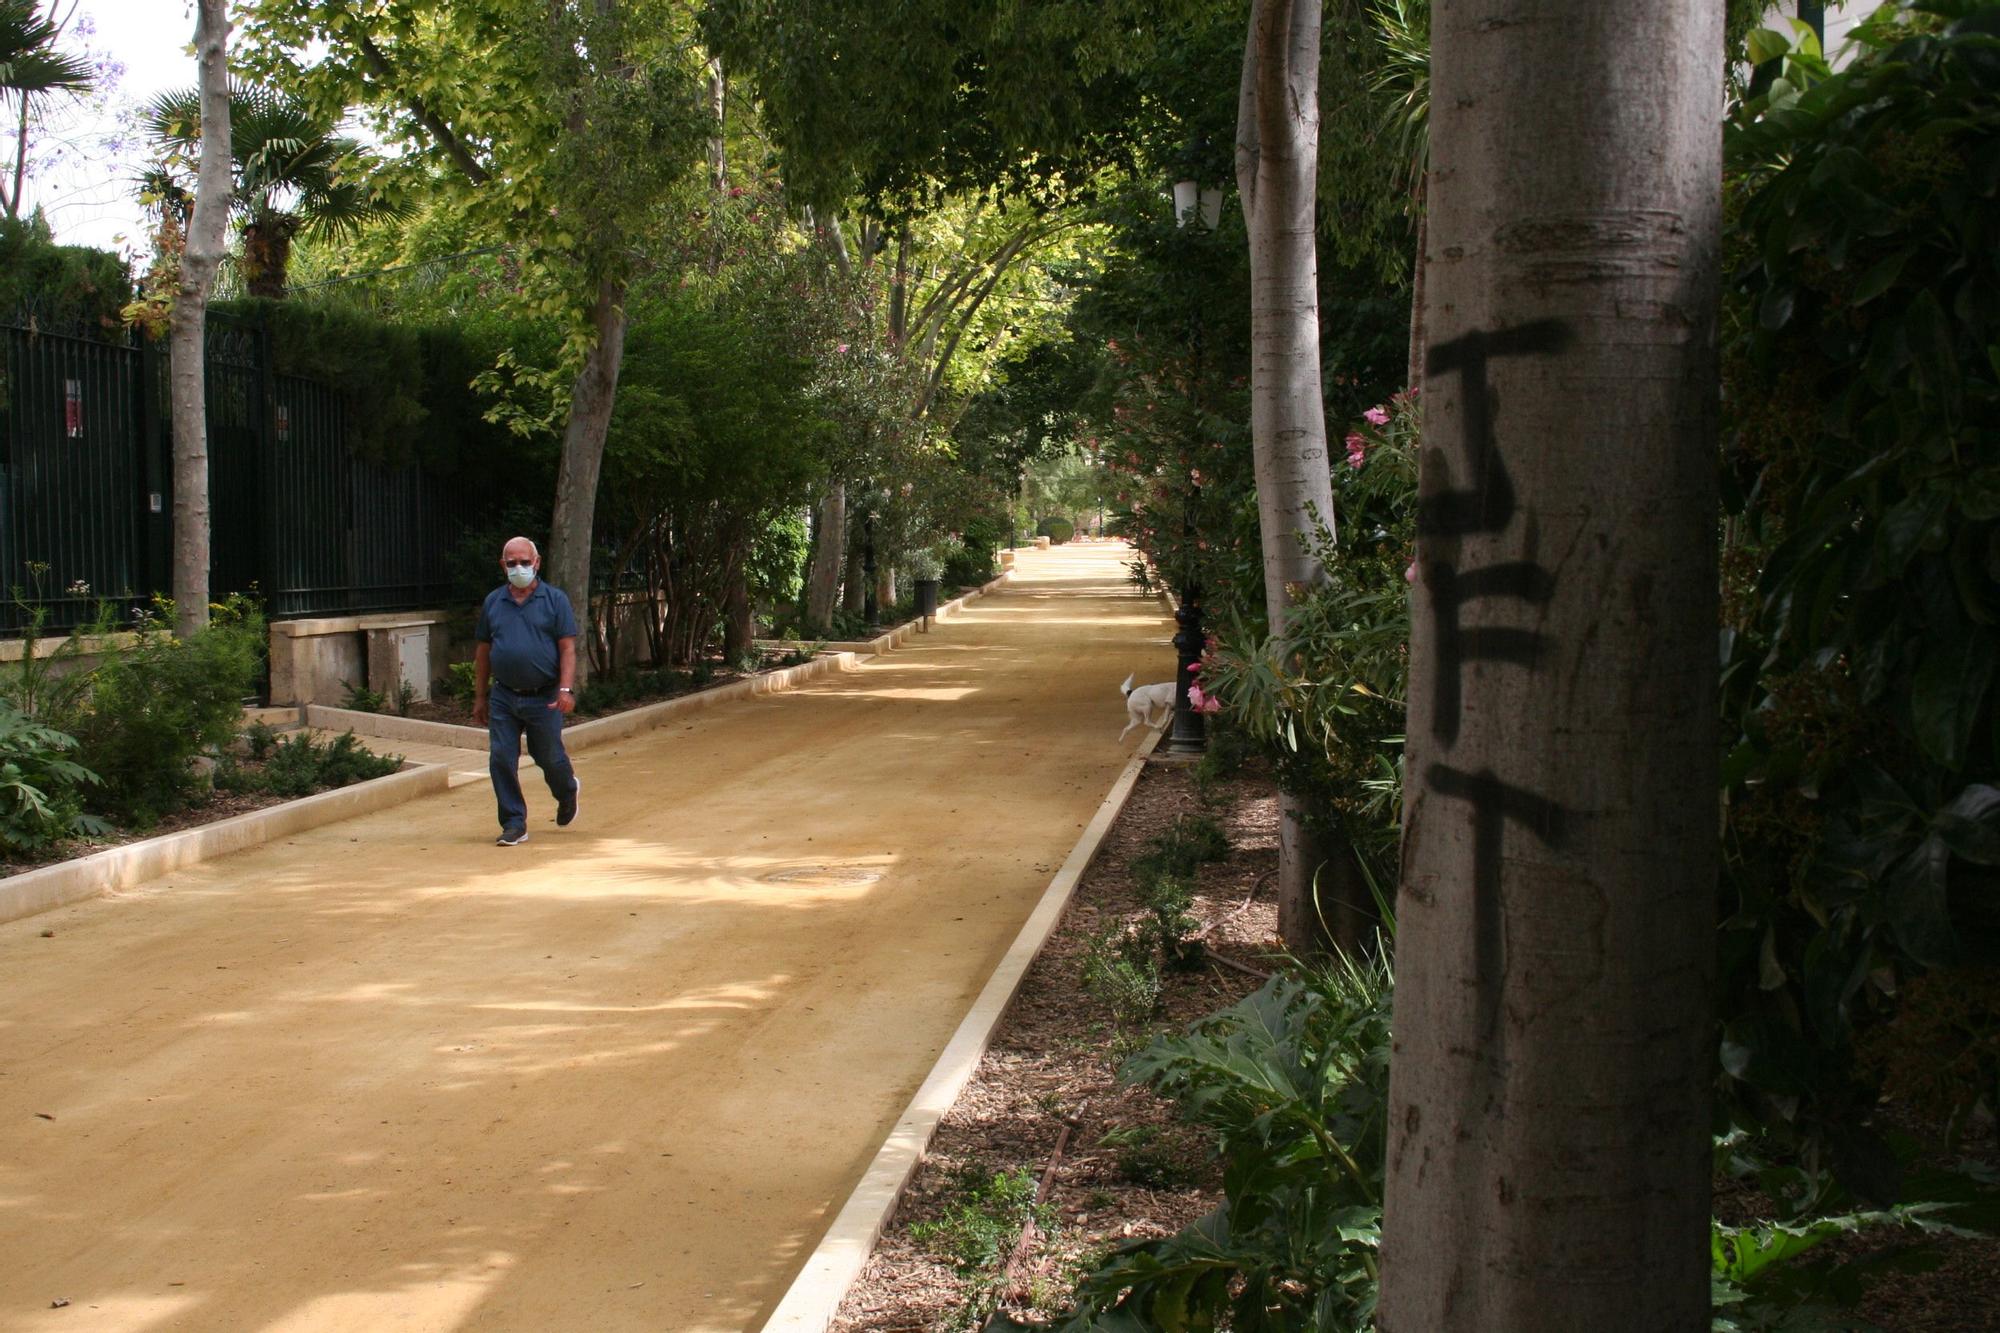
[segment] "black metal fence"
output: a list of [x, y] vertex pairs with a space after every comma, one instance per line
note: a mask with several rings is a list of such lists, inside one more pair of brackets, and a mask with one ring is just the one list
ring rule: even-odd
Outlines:
[[[341, 394], [314, 380], [274, 373], [269, 337], [255, 322], [210, 314], [206, 372], [210, 473], [212, 594], [257, 590], [271, 618], [415, 609], [451, 594], [453, 558], [470, 534], [496, 515], [501, 497], [477, 478], [440, 478], [415, 465], [375, 463], [353, 455]], [[8, 325], [0, 328], [0, 595], [0, 630], [19, 628], [38, 606], [53, 629], [84, 623], [106, 599], [124, 612], [171, 588], [172, 480], [167, 356], [141, 339], [131, 346]]]

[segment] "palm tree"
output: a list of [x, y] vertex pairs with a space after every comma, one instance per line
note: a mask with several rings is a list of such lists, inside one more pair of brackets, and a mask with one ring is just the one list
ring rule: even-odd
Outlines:
[[[236, 211], [242, 220], [242, 274], [250, 296], [283, 298], [292, 242], [301, 231], [328, 237], [350, 235], [371, 220], [404, 216], [407, 207], [381, 198], [368, 181], [372, 163], [360, 141], [336, 133], [336, 124], [287, 97], [262, 89], [237, 87], [229, 94]], [[192, 160], [200, 139], [199, 98], [194, 88], [163, 93], [145, 109], [142, 119], [150, 138], [162, 149], [168, 163], [149, 175], [148, 186], [172, 207], [186, 197], [175, 168]]]
[[26, 170], [30, 107], [35, 96], [60, 91], [81, 92], [91, 84], [92, 72], [89, 62], [79, 55], [54, 49], [66, 21], [41, 12], [40, 0], [0, 0], [0, 107], [5, 107], [9, 98], [18, 98], [19, 105], [12, 120], [17, 133], [11, 185], [0, 179], [0, 211], [10, 218], [19, 216]]

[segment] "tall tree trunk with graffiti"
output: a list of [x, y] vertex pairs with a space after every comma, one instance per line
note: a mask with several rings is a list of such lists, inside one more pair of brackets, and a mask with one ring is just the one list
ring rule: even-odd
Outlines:
[[[1413, 629], [1380, 1327], [1387, 1333], [1575, 1328], [1691, 1333], [1708, 1328], [1710, 1002], [1717, 847], [1715, 480], [1722, 16], [1721, 0], [1541, 0], [1516, 22], [1463, 0], [1439, 0], [1434, 12], [1425, 408]], [[1632, 59], [1631, 34], [1646, 33], [1646, 59]]]

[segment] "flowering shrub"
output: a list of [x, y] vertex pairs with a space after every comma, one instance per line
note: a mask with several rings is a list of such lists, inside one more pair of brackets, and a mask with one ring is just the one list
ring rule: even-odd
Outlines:
[[1367, 410], [1346, 439], [1348, 465], [1334, 472], [1337, 535], [1321, 530], [1315, 553], [1329, 576], [1298, 605], [1287, 635], [1217, 648], [1202, 663], [1203, 698], [1221, 701], [1240, 725], [1272, 754], [1281, 784], [1305, 799], [1307, 810], [1360, 855], [1382, 883], [1390, 881], [1400, 799], [1400, 770], [1408, 671], [1408, 570], [1414, 547], [1420, 412], [1413, 392]]

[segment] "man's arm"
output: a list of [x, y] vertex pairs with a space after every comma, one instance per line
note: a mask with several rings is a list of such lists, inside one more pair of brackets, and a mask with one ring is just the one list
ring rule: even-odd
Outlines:
[[475, 722], [482, 725], [487, 722], [487, 702], [490, 672], [490, 643], [483, 641], [476, 643], [474, 659], [474, 686], [473, 715]]
[[574, 685], [576, 653], [575, 648], [576, 640], [574, 636], [565, 636], [558, 639], [559, 669], [558, 690], [555, 701], [549, 706], [558, 708], [567, 716], [575, 707]]

